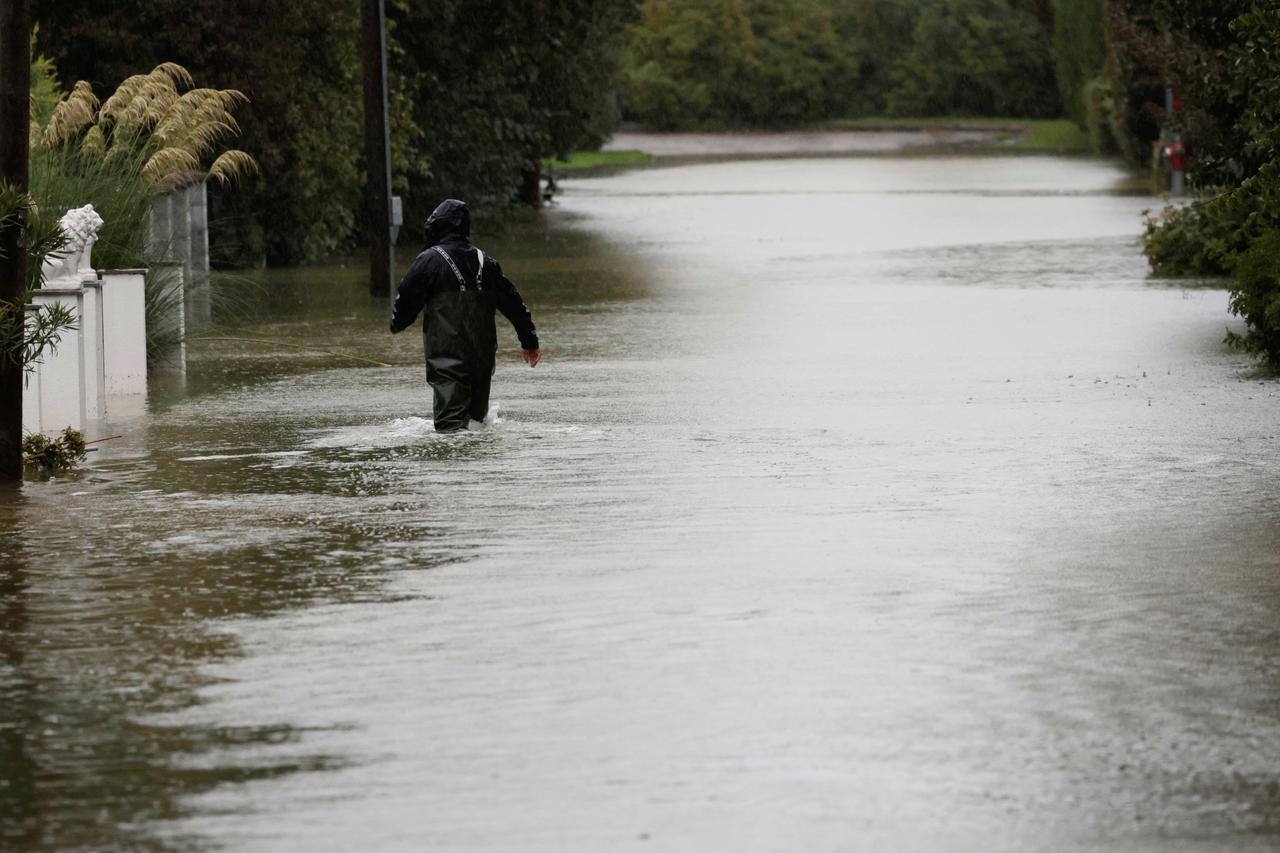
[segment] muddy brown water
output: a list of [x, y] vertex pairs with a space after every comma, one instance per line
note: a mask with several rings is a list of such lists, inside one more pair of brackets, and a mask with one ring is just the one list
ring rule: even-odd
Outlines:
[[0, 498], [0, 846], [16, 850], [1232, 850], [1274, 850], [1280, 830], [1280, 393], [1220, 343], [1230, 320], [1220, 284], [1151, 282], [1134, 242], [1150, 200], [1113, 194], [1127, 176], [1107, 162], [1026, 158], [825, 160], [703, 164], [565, 182], [560, 202], [537, 221], [480, 241], [522, 286], [545, 338], [545, 363], [524, 369], [507, 333], [495, 385], [503, 422], [468, 436], [434, 436], [416, 333], [391, 338], [353, 268], [273, 271], [254, 292], [254, 320], [223, 335], [265, 341], [194, 341], [188, 377], [156, 379], [146, 413], [95, 427], [120, 432], [78, 477], [26, 484]]

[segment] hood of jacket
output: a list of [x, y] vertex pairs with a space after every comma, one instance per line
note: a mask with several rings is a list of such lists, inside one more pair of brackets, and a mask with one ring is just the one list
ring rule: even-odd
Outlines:
[[424, 224], [424, 235], [427, 246], [436, 245], [451, 238], [464, 240], [469, 240], [470, 230], [470, 214], [465, 202], [455, 199], [446, 199], [433, 211]]

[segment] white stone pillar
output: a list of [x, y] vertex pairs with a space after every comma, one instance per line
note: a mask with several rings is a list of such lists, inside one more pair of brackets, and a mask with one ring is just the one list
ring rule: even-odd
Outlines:
[[189, 290], [186, 285], [183, 265], [176, 262], [154, 262], [148, 274], [152, 279], [150, 286], [154, 291], [150, 320], [155, 325], [150, 329], [153, 335], [159, 334], [163, 340], [172, 336], [177, 338], [179, 343], [173, 350], [160, 353], [151, 366], [152, 373], [184, 373], [186, 369], [186, 346], [185, 337], [188, 326]]
[[83, 357], [85, 416], [89, 419], [98, 419], [105, 416], [105, 401], [103, 351], [104, 340], [102, 322], [102, 290], [100, 281], [95, 278], [83, 281], [82, 292], [80, 333]]
[[145, 270], [119, 270], [101, 272], [104, 387], [108, 409], [115, 413], [110, 398], [116, 396], [146, 395], [147, 387], [145, 288]]
[[187, 325], [194, 328], [208, 324], [211, 318], [210, 267], [206, 183], [200, 181], [188, 187], [184, 194], [188, 206], [189, 238], [188, 251], [184, 259], [186, 271], [184, 279], [187, 310]]
[[[33, 433], [41, 431], [41, 381], [42, 365], [34, 364], [31, 370], [25, 371], [22, 403], [23, 409], [23, 419], [22, 428], [24, 433]], [[28, 327], [35, 323], [38, 313], [42, 310], [38, 305], [31, 304], [26, 306], [24, 321]]]
[[[40, 429], [45, 432], [59, 432], [68, 427], [82, 431], [86, 419], [84, 365], [81, 330], [63, 332], [58, 342], [45, 350], [39, 358]], [[79, 288], [46, 288], [33, 292], [33, 303], [42, 306], [60, 305], [70, 310], [76, 319], [77, 325], [82, 327], [82, 312], [83, 291]]]

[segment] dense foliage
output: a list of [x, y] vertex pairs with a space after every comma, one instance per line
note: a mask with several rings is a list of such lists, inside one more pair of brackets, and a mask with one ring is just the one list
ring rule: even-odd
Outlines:
[[40, 207], [54, 214], [91, 203], [105, 222], [95, 247], [95, 258], [102, 268], [123, 268], [147, 265], [146, 226], [152, 202], [162, 191], [208, 178], [223, 184], [252, 175], [258, 167], [255, 161], [242, 151], [223, 146], [238, 132], [233, 113], [245, 103], [242, 92], [199, 88], [183, 67], [166, 62], [145, 74], [131, 75], [103, 103], [84, 80], [65, 93], [52, 61], [38, 56], [32, 66], [34, 113], [31, 124], [30, 193]]
[[[1280, 228], [1280, 11], [1271, 3], [1239, 1], [1207, 6], [1186, 0], [1166, 0], [1145, 19], [1132, 16], [1120, 22], [1131, 29], [1124, 34], [1155, 73], [1167, 74], [1183, 102], [1175, 117], [1175, 126], [1191, 152], [1189, 177], [1204, 197], [1186, 207], [1169, 209], [1148, 227], [1145, 247], [1155, 272], [1168, 275], [1197, 274], [1233, 275], [1232, 308], [1248, 322], [1248, 333], [1230, 340], [1280, 368]], [[1156, 33], [1166, 27], [1172, 33], [1168, 45]]]
[[1053, 116], [1061, 112], [1050, 43], [1051, 17], [1043, 4], [1028, 0], [644, 0], [640, 19], [630, 28], [622, 73], [626, 115], [649, 126], [664, 128], [784, 126], [866, 114], [915, 115]]
[[633, 0], [519, 0], [409, 2], [397, 0], [388, 7], [391, 36], [393, 97], [399, 106], [393, 125], [403, 138], [396, 157], [409, 222], [420, 222], [441, 197], [460, 197], [483, 209], [499, 208], [518, 198], [536, 204], [538, 175], [543, 157], [566, 157], [576, 149], [596, 147], [616, 125], [617, 109], [610, 84], [620, 51], [623, 28], [634, 12]]
[[239, 117], [243, 132], [242, 145], [260, 162], [265, 180], [211, 197], [215, 241], [238, 256], [283, 261], [315, 257], [341, 248], [354, 228], [361, 190], [359, 156], [362, 146], [357, 40], [359, 31], [358, 3], [311, 0], [270, 0], [249, 4], [202, 0], [122, 0], [106, 5], [90, 0], [34, 0], [33, 11], [41, 26], [38, 43], [67, 79], [90, 81], [96, 88], [108, 90], [141, 69], [174, 60], [208, 86], [243, 91], [250, 101]]
[[1060, 115], [1061, 107], [1054, 70], [1049, 28], [1032, 7], [1014, 0], [932, 0], [921, 3], [910, 46], [891, 74], [892, 85], [888, 95], [887, 112], [898, 115], [936, 115], [943, 114], [989, 116], [1049, 117]]
[[[257, 171], [257, 163], [245, 152], [224, 147], [237, 135], [236, 111], [245, 105], [245, 96], [238, 91], [198, 88], [187, 70], [170, 62], [128, 78], [103, 102], [86, 81], [80, 81], [67, 93], [58, 78], [55, 64], [39, 54], [32, 62], [32, 99], [30, 196], [41, 219], [57, 234], [57, 220], [65, 210], [91, 203], [104, 221], [93, 251], [98, 268], [146, 267], [147, 353], [152, 362], [166, 356], [180, 341], [182, 281], [163, 261], [168, 249], [149, 240], [149, 218], [154, 202], [166, 191], [202, 180], [224, 185], [247, 178]], [[24, 363], [31, 364], [34, 348], [28, 344]], [[39, 263], [28, 269], [38, 273]]]
[[626, 108], [630, 116], [656, 129], [701, 126], [783, 126], [842, 114], [856, 88], [858, 69], [852, 47], [836, 31], [836, 20], [826, 3], [815, 0], [699, 0], [695, 2], [648, 0], [642, 6], [642, 19], [631, 28], [624, 64]]
[[[239, 115], [243, 147], [261, 163], [262, 181], [212, 195], [214, 242], [230, 260], [287, 263], [322, 257], [351, 247], [358, 240], [364, 189], [359, 4], [350, 0], [262, 0], [253, 4], [203, 0], [121, 0], [105, 5], [94, 0], [34, 0], [40, 49], [52, 57], [65, 76], [110, 88], [138, 70], [166, 61], [181, 63], [206, 85], [243, 91], [250, 101]], [[458, 195], [492, 208], [512, 203], [542, 154], [564, 154], [607, 133], [614, 110], [608, 84], [616, 59], [623, 22], [633, 9], [631, 0], [484, 0], [388, 0], [392, 149], [396, 184], [414, 218], [442, 195]]]

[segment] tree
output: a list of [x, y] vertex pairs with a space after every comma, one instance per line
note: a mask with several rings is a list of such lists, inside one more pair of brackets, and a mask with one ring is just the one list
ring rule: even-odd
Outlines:
[[1002, 0], [933, 0], [923, 6], [914, 28], [911, 48], [891, 75], [892, 84], [885, 109], [895, 115], [959, 115], [1048, 117], [1060, 115], [1061, 107], [1054, 76], [1048, 33], [1033, 10]]
[[845, 112], [857, 101], [854, 85], [859, 73], [853, 41], [839, 26], [847, 20], [828, 4], [806, 0], [706, 0], [674, 4], [668, 0], [649, 0], [641, 6], [641, 19], [631, 28], [625, 63], [624, 90], [628, 115], [654, 127], [782, 127], [814, 122]]
[[576, 148], [597, 146], [615, 124], [617, 112], [611, 85], [621, 48], [622, 27], [634, 9], [630, 0], [495, 0], [483, 3], [436, 0], [429, 2], [395, 2], [390, 8], [392, 74], [410, 111], [412, 125], [430, 130], [420, 138], [421, 167], [410, 172], [410, 211], [420, 216], [443, 196], [464, 197], [483, 208], [501, 208], [520, 198], [536, 202], [537, 176], [543, 156], [565, 156]]
[[631, 29], [625, 55], [623, 90], [628, 114], [650, 127], [665, 129], [733, 122], [742, 111], [751, 110], [748, 98], [736, 88], [757, 61], [755, 36], [742, 0], [704, 0], [700, 2], [674, 3], [669, 0], [645, 0], [641, 7], [641, 19]]
[[887, 92], [891, 89], [893, 71], [912, 42], [915, 23], [926, 0], [839, 0], [831, 5], [834, 24], [839, 42], [845, 46], [848, 59], [854, 66], [844, 84], [845, 92], [841, 112], [847, 115], [877, 115], [885, 113]]
[[1086, 89], [1089, 83], [1100, 75], [1106, 58], [1104, 0], [1054, 0], [1053, 44], [1059, 90], [1064, 108], [1070, 117], [1083, 127], [1088, 122], [1088, 105], [1086, 99]]
[[1049, 43], [1050, 8], [1042, 0], [741, 0], [645, 0], [639, 21], [630, 28], [623, 73], [626, 115], [658, 128], [795, 126], [869, 112], [915, 115], [959, 114], [1025, 116], [1056, 116], [1060, 108]]

